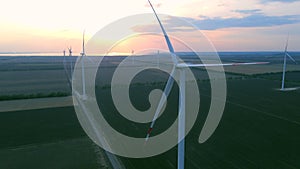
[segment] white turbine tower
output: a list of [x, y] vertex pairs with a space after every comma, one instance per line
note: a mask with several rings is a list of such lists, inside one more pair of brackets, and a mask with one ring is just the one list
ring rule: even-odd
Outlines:
[[66, 76], [67, 76], [68, 83], [71, 88], [72, 88], [71, 85], [72, 87], [71, 83], [72, 79], [71, 81], [71, 76], [68, 71], [68, 69], [66, 57], [66, 52], [64, 49], [63, 54], [64, 58], [63, 59], [63, 64]]
[[[72, 61], [71, 63], [70, 58], [72, 55], [72, 49], [70, 46], [68, 49], [69, 53], [69, 57], [66, 57], [66, 52], [64, 49], [63, 53], [64, 57], [63, 62], [65, 73], [67, 77], [68, 82], [71, 88], [72, 88], [72, 68], [73, 70], [72, 65]], [[67, 65], [67, 63], [70, 63], [70, 66]], [[69, 69], [70, 67], [70, 71]]]
[[82, 48], [82, 52], [80, 53], [81, 55], [81, 65], [82, 81], [82, 94], [83, 98], [86, 98], [86, 88], [85, 83], [86, 85], [85, 76], [84, 61], [84, 57], [86, 56], [85, 51], [85, 32], [84, 30], [83, 35]]
[[[267, 62], [244, 63], [237, 63], [215, 64], [194, 64], [178, 63], [177, 57], [174, 50], [173, 46], [154, 8], [150, 1], [148, 0], [149, 3], [159, 24], [163, 34], [166, 42], [174, 64], [166, 85], [164, 89], [164, 93], [166, 97], [161, 97], [160, 101], [157, 108], [153, 119], [150, 127], [147, 133], [145, 140], [147, 142], [153, 129], [155, 122], [157, 119], [159, 114], [162, 109], [165, 102], [170, 93], [171, 90], [174, 83], [174, 79], [172, 78], [178, 70], [179, 72], [179, 101], [178, 124], [178, 145], [177, 166], [178, 169], [184, 169], [185, 140], [184, 141], [185, 131], [185, 115], [186, 107], [185, 103], [186, 99], [186, 90], [185, 92], [186, 84], [186, 77], [185, 73], [186, 69], [194, 67], [204, 67], [227, 66], [249, 65], [260, 64], [267, 64]], [[180, 138], [184, 138], [181, 141]]]
[[73, 67], [72, 54], [72, 47], [69, 47], [68, 50], [69, 50], [70, 64], [70, 75], [72, 81]]
[[286, 73], [287, 61], [287, 57], [289, 57], [293, 62], [297, 64], [297, 63], [294, 59], [288, 52], [287, 50], [288, 50], [289, 37], [288, 37], [285, 48], [284, 58], [283, 69], [282, 80], [281, 89], [279, 90], [284, 91], [294, 90], [297, 88], [285, 88], [285, 79]]
[[[66, 50], [63, 50], [63, 62], [64, 70], [67, 71], [66, 64]], [[67, 72], [66, 71], [66, 73], [67, 73]]]

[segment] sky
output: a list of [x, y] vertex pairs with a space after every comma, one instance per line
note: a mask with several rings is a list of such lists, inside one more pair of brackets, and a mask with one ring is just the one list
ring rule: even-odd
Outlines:
[[[127, 16], [152, 12], [146, 0], [106, 0], [80, 0], [76, 1], [72, 0], [3, 0], [1, 4], [0, 17], [0, 52], [61, 52], [69, 46], [73, 47], [74, 53], [80, 52], [82, 33], [85, 29], [87, 39], [91, 38], [97, 31], [109, 24], [117, 20]], [[300, 0], [183, 0], [152, 0], [157, 12], [178, 17], [183, 19], [195, 25], [202, 33], [206, 35], [218, 51], [279, 51], [283, 50], [289, 33], [289, 50], [294, 51], [300, 51]], [[166, 21], [176, 25], [176, 20], [171, 19]]]

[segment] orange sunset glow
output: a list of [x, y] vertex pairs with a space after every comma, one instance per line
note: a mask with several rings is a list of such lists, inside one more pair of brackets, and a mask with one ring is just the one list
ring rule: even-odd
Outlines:
[[[120, 1], [115, 0], [102, 2], [103, 1], [90, 0], [77, 2], [69, 0], [61, 1], [56, 0], [43, 2], [35, 0], [23, 1], [12, 0], [4, 2], [0, 14], [0, 37], [0, 52], [60, 52], [70, 46], [72, 46], [75, 52], [79, 53], [80, 49], [83, 29], [86, 31], [86, 39], [88, 40], [98, 31], [102, 28], [111, 23], [126, 16], [145, 13], [151, 13], [150, 8], [146, 1], [135, 0], [130, 2]], [[259, 0], [249, 1], [233, 1], [235, 0], [223, 1], [216, 0], [210, 1], [201, 1], [197, 0], [182, 1], [154, 0], [153, 3], [156, 7], [158, 13], [163, 13], [185, 19], [195, 25], [215, 46], [217, 50], [226, 51], [256, 51], [282, 50], [282, 41], [289, 33], [291, 36], [290, 50], [297, 51], [300, 37], [300, 11], [299, 13], [300, 1], [294, 1], [288, 2], [272, 1], [268, 2]], [[159, 43], [148, 40], [143, 43], [132, 42], [133, 45], [128, 48], [137, 48], [142, 47], [146, 43], [150, 45]], [[193, 37], [192, 33], [183, 33], [188, 36], [189, 41], [197, 43], [200, 41]]]

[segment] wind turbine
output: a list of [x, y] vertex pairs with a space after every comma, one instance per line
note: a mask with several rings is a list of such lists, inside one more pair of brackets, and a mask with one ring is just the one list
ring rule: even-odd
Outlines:
[[[204, 67], [227, 66], [249, 65], [260, 64], [266, 64], [267, 62], [242, 63], [237, 63], [215, 64], [193, 64], [179, 63], [172, 44], [167, 33], [164, 28], [153, 6], [149, 0], [148, 2], [153, 11], [156, 18], [163, 34], [173, 61], [173, 67], [164, 90], [165, 97], [161, 97], [160, 101], [157, 108], [153, 119], [150, 127], [147, 133], [145, 140], [147, 142], [153, 129], [156, 120], [159, 114], [162, 109], [165, 102], [171, 91], [172, 87], [174, 83], [174, 79], [172, 78], [179, 70], [179, 101], [178, 124], [178, 144], [177, 165], [177, 169], [184, 169], [185, 141], [184, 137], [185, 135], [185, 112], [186, 104], [185, 106], [186, 90], [185, 92], [186, 84], [186, 77], [185, 73], [186, 69], [194, 67]], [[184, 138], [181, 140], [179, 139]]]
[[[70, 62], [70, 67], [67, 65], [67, 64], [70, 59], [67, 59], [66, 55], [66, 51], [64, 49], [63, 53], [64, 57], [63, 62], [65, 73], [67, 77], [68, 83], [71, 89], [72, 89], [72, 62]], [[69, 52], [69, 56], [72, 56], [72, 49], [70, 46], [68, 49]], [[70, 68], [70, 70], [68, 69]]]
[[85, 84], [86, 84], [85, 80], [85, 76], [84, 61], [84, 57], [86, 56], [85, 51], [85, 32], [84, 30], [83, 35], [82, 48], [82, 52], [80, 53], [81, 55], [81, 65], [82, 81], [82, 94], [83, 98], [86, 98], [86, 88]]
[[70, 74], [72, 80], [73, 69], [73, 65], [72, 56], [72, 47], [70, 47], [68, 48], [70, 60]]
[[285, 48], [284, 60], [283, 67], [282, 82], [281, 89], [279, 90], [283, 91], [287, 91], [295, 89], [293, 88], [285, 88], [285, 82], [286, 70], [287, 64], [286, 66], [287, 62], [287, 55], [294, 63], [298, 64], [297, 63], [294, 59], [288, 52], [287, 49], [288, 51], [289, 36], [288, 37]]
[[66, 67], [66, 50], [63, 50], [63, 63], [65, 71], [67, 70]]
[[66, 52], [64, 49], [63, 54], [64, 58], [63, 59], [63, 64], [66, 76], [67, 76], [67, 79], [70, 87], [72, 88], [71, 85], [72, 87], [71, 82], [71, 77], [68, 71], [68, 69], [66, 59]]

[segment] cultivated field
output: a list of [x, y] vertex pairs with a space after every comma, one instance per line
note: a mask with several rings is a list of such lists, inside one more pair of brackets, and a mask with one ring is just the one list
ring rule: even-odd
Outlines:
[[[280, 87], [281, 73], [271, 73], [275, 64], [279, 67], [279, 57], [266, 57], [255, 59], [239, 57], [225, 58], [226, 62], [235, 61], [271, 61], [269, 72], [262, 64], [260, 68], [248, 66], [235, 68], [239, 70], [231, 70], [226, 74], [228, 93], [224, 115], [214, 135], [204, 144], [198, 144], [198, 138], [206, 117], [210, 104], [210, 84], [206, 72], [201, 69], [194, 69], [193, 72], [198, 79], [201, 101], [201, 105], [196, 123], [186, 138], [186, 168], [191, 169], [232, 169], [236, 168], [255, 169], [287, 169], [300, 168], [300, 108], [299, 104], [300, 96], [300, 90], [285, 92], [275, 90]], [[97, 169], [112, 168], [106, 153], [88, 138], [78, 122], [73, 106], [60, 107], [54, 106], [47, 108], [4, 112], [0, 112], [0, 168], [8, 169], [21, 169], [25, 168], [36, 169], [59, 169], [63, 168], [82, 169]], [[29, 94], [35, 93], [71, 92], [60, 59], [54, 61], [54, 68], [49, 62], [36, 64], [26, 60], [12, 70], [13, 63], [7, 57], [5, 63], [12, 64], [7, 69], [1, 68], [0, 75], [6, 80], [0, 82], [2, 95], [25, 94]], [[108, 69], [99, 70], [96, 85], [96, 92], [98, 104], [105, 117], [114, 128], [120, 132], [134, 137], [144, 137], [151, 124], [138, 124], [127, 120], [118, 113], [112, 102], [109, 83], [116, 62], [107, 60]], [[163, 89], [165, 83], [168, 76], [156, 70], [150, 70], [136, 77], [130, 89], [130, 95], [133, 105], [140, 110], [146, 110], [149, 106], [147, 101], [149, 92], [155, 89]], [[153, 169], [176, 169], [177, 146], [162, 155], [143, 159], [134, 159], [118, 157], [127, 169]], [[153, 136], [161, 133], [173, 123], [177, 116], [178, 92], [177, 84], [175, 85], [168, 100], [168, 104], [164, 113], [158, 120], [153, 131]], [[300, 71], [287, 72], [286, 81], [287, 87], [300, 87]], [[22, 80], [14, 85], [14, 78], [20, 73], [28, 72], [29, 82], [25, 82], [28, 78], [20, 76]], [[47, 70], [38, 71], [30, 68], [34, 65]], [[24, 65], [29, 64], [28, 70], [24, 71]], [[37, 90], [31, 89], [33, 84]], [[5, 61], [0, 57], [1, 64]], [[39, 63], [44, 61], [39, 58]], [[19, 100], [17, 104], [25, 100]], [[144, 79], [148, 80], [142, 84]], [[300, 68], [296, 66], [295, 70]]]

